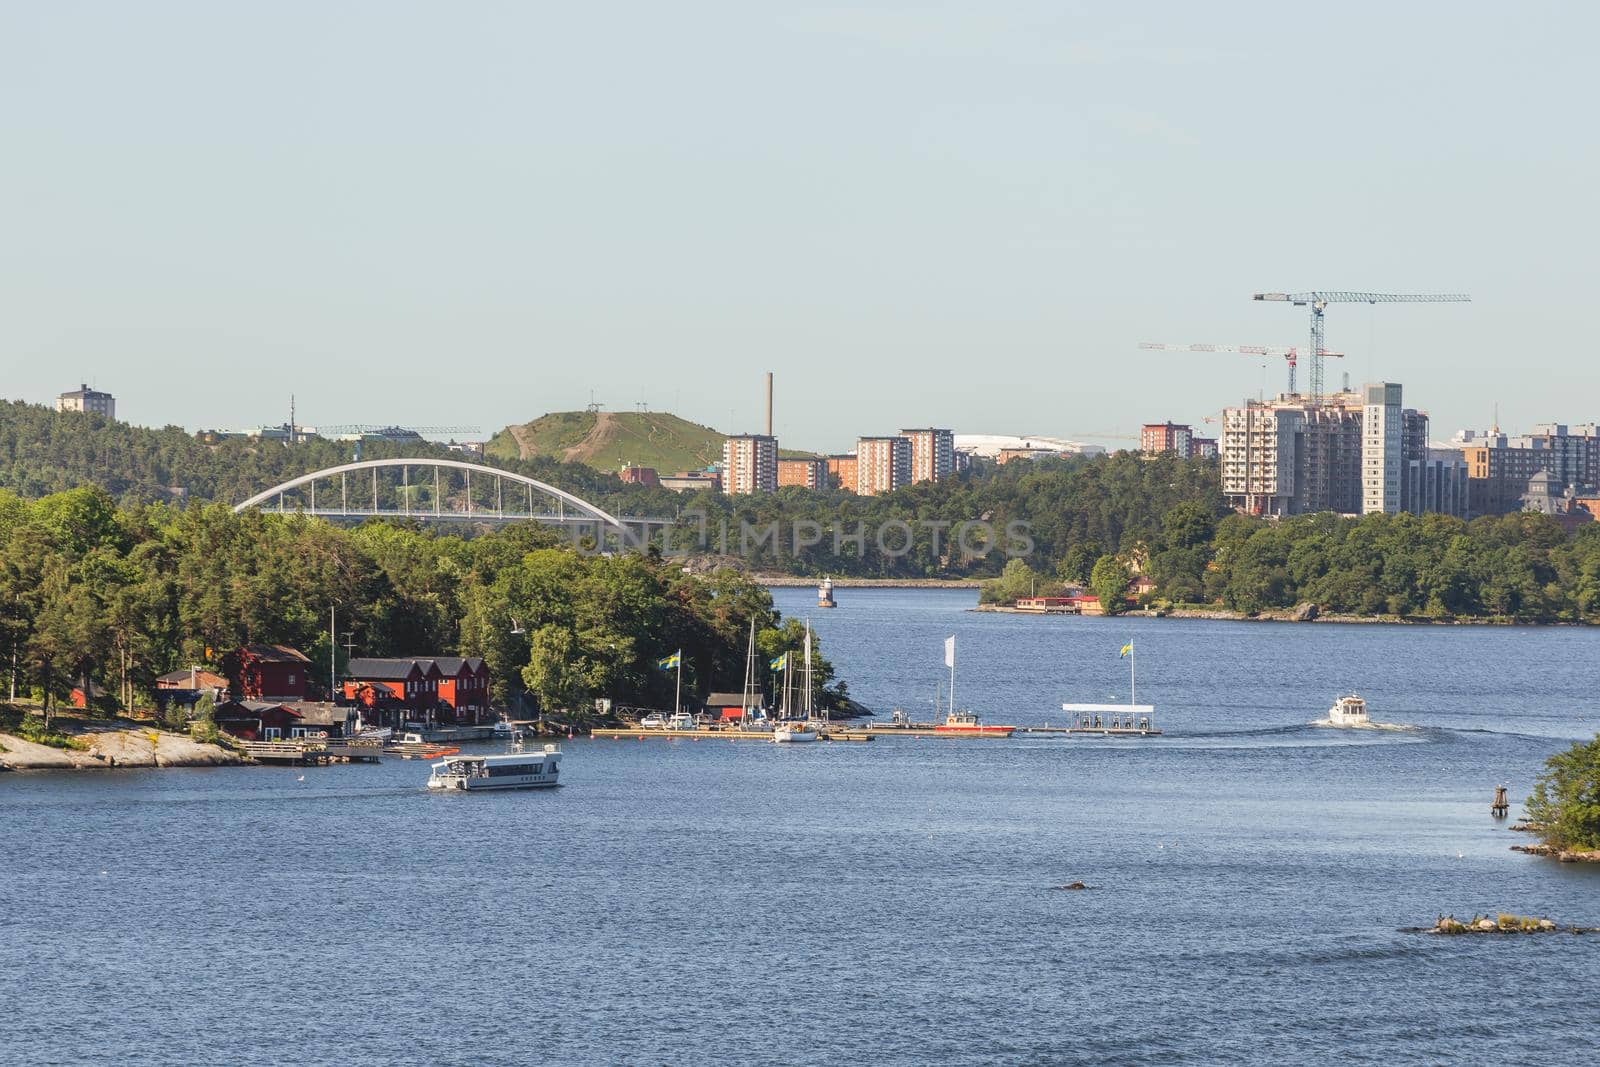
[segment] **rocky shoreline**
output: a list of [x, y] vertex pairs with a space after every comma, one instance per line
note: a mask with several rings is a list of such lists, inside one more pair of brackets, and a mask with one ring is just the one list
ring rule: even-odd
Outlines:
[[1530, 845], [1511, 845], [1510, 850], [1532, 855], [1553, 858], [1562, 863], [1600, 863], [1600, 850], [1569, 850], [1543, 844], [1534, 844]]
[[[1247, 613], [1221, 608], [1137, 608], [1120, 613], [1117, 618], [1138, 617], [1248, 622], [1293, 623], [1313, 622], [1337, 624], [1427, 626], [1493, 626], [1516, 627], [1579, 626], [1589, 624], [1577, 622], [1519, 620], [1501, 618], [1431, 618], [1391, 615], [1359, 615], [1322, 612], [1315, 604], [1305, 603], [1289, 609], [1270, 609], [1255, 613]], [[1069, 614], [1021, 609], [1008, 605], [982, 604], [971, 610], [1037, 616]]]
[[131, 727], [124, 723], [99, 720], [61, 722], [60, 730], [80, 743], [82, 747], [60, 748], [39, 744], [14, 735], [0, 733], [0, 771], [133, 768], [152, 767], [210, 767], [241, 764], [245, 761], [228, 749], [148, 727]]

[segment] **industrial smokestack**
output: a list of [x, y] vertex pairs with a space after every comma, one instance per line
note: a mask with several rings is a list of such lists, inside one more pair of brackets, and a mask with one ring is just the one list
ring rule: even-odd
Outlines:
[[768, 371], [766, 375], [766, 428], [765, 432], [768, 437], [773, 436], [773, 372]]

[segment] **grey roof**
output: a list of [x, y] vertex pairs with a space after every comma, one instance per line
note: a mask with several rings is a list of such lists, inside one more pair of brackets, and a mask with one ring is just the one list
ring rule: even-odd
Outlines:
[[470, 672], [477, 672], [483, 664], [483, 659], [476, 657], [436, 657], [432, 660], [438, 665], [442, 673], [448, 676], [452, 676], [458, 674], [464, 664]]
[[304, 723], [315, 725], [331, 725], [337, 723], [344, 723], [354, 717], [355, 711], [354, 707], [343, 706], [320, 702], [304, 701], [283, 705], [300, 716]]
[[[708, 695], [706, 702], [707, 706], [726, 707], [744, 706], [745, 698], [744, 694], [737, 692], [714, 692]], [[753, 706], [763, 706], [765, 702], [764, 694], [758, 691], [752, 694]]]
[[276, 708], [284, 708], [294, 713], [294, 707], [290, 703], [274, 701], [246, 700], [228, 701], [216, 707], [215, 714], [222, 716], [235, 715], [241, 711], [252, 715]]
[[422, 658], [354, 658], [349, 661], [346, 672], [347, 677], [358, 679], [403, 680], [409, 676], [414, 665], [426, 674], [428, 664], [434, 660]]

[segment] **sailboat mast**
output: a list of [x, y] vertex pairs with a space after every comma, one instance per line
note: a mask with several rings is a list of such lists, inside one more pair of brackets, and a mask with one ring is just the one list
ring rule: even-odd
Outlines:
[[813, 712], [813, 684], [811, 654], [812, 645], [809, 618], [806, 623], [804, 650], [804, 683], [805, 687], [804, 708], [805, 719], [809, 722], [812, 718]]
[[750, 708], [754, 649], [754, 617], [752, 617], [750, 623], [742, 702], [744, 706], [742, 710], [748, 712]]

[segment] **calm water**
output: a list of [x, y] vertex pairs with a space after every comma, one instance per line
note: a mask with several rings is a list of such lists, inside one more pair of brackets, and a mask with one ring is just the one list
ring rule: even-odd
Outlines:
[[[1138, 742], [1036, 737], [984, 742], [900, 741], [792, 747], [704, 742], [569, 742], [560, 791], [463, 797], [427, 795], [418, 762], [306, 770], [236, 769], [0, 775], [0, 1060], [31, 1063], [397, 1062], [814, 1063], [1537, 1063], [1588, 1062], [1600, 982], [1600, 938], [1438, 939], [1398, 931], [1448, 912], [1511, 910], [1600, 926], [1600, 872], [1525, 858], [1486, 813], [1494, 784], [1507, 780], [1520, 799], [1547, 754], [1600, 728], [1592, 693], [1600, 632], [1574, 630], [1462, 629], [1040, 618], [971, 614], [972, 593], [841, 590], [838, 611], [811, 612], [830, 656], [869, 706], [931, 712], [944, 636], [959, 635], [959, 698], [992, 721], [1060, 721], [1059, 702], [1126, 699], [1125, 640], [1139, 649], [1139, 696], [1155, 703], [1168, 736]], [[1351, 687], [1366, 695], [1375, 719], [1416, 726], [1405, 732], [1336, 732], [1306, 725]], [[783, 590], [779, 606], [805, 615], [811, 591]], [[1080, 878], [1092, 892], [1052, 889]]]

